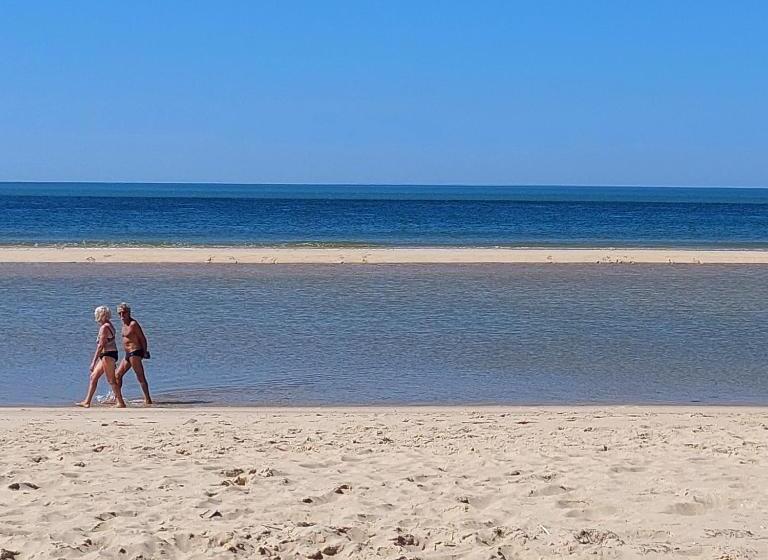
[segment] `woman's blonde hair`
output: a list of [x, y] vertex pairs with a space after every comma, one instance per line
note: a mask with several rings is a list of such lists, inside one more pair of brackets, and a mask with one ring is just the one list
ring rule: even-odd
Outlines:
[[104, 321], [107, 321], [111, 319], [111, 312], [109, 307], [103, 305], [98, 307], [94, 311], [94, 316], [96, 321], [100, 323]]

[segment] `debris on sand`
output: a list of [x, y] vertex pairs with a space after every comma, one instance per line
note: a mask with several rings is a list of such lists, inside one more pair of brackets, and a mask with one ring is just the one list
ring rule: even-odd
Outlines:
[[328, 556], [333, 556], [337, 554], [341, 548], [339, 545], [329, 545], [324, 548], [321, 551], [323, 555]]
[[588, 529], [586, 530], [582, 530], [575, 534], [576, 540], [581, 544], [594, 544], [604, 546], [624, 545], [624, 541], [616, 534], [610, 531], [603, 531], [595, 529]]
[[261, 469], [251, 469], [248, 474], [255, 474], [263, 478], [273, 477], [275, 473], [270, 467], [265, 467]]
[[204, 519], [214, 519], [212, 518], [222, 517], [222, 513], [218, 510], [207, 510], [199, 516]]
[[394, 543], [399, 546], [417, 546], [419, 541], [414, 535], [410, 534], [406, 534], [402, 535], [399, 535], [395, 538], [393, 540]]
[[334, 493], [339, 494], [344, 494], [346, 490], [350, 490], [351, 486], [347, 484], [342, 484], [334, 489]]
[[35, 490], [39, 489], [39, 486], [33, 483], [29, 482], [23, 482], [19, 483], [13, 483], [8, 486], [9, 489], [14, 490], [21, 490], [22, 488], [26, 488], [30, 489]]

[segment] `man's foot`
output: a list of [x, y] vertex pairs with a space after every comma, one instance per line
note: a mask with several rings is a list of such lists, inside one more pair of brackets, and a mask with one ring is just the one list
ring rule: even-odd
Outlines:
[[75, 403], [75, 406], [86, 408], [90, 408], [91, 406], [91, 404], [84, 401], [80, 401]]
[[153, 405], [153, 401], [151, 400], [145, 400], [144, 404], [146, 408]]
[[118, 404], [115, 404], [114, 408], [126, 408], [126, 404], [125, 403], [119, 404], [121, 403], [116, 403]]

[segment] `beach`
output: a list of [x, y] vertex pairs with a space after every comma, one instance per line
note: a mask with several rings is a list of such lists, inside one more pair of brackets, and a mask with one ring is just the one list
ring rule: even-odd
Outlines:
[[558, 406], [554, 407], [218, 408], [98, 409], [41, 408], [3, 409], [0, 419], [0, 442], [5, 451], [0, 458], [0, 547], [4, 558], [168, 558], [484, 558], [670, 558], [755, 559], [768, 557], [768, 476], [765, 471], [768, 412], [765, 408], [723, 407]]
[[0, 247], [0, 263], [145, 263], [168, 264], [356, 264], [469, 264], [497, 263], [520, 264], [526, 263], [579, 264], [768, 264], [768, 250], [706, 250], [658, 248], [654, 249], [638, 248], [617, 249], [613, 248], [568, 249], [562, 248], [412, 247], [381, 248], [377, 247], [320, 248], [274, 247], [252, 248], [230, 247], [105, 247], [97, 248], [75, 247]]
[[768, 153], [766, 77], [768, 3], [578, 2], [171, 2], [3, 2], [0, 144], [0, 560], [768, 560]]
[[[689, 203], [611, 200], [617, 193], [583, 192], [597, 201], [444, 201], [349, 201], [221, 199], [210, 185], [205, 198], [117, 197], [107, 207], [99, 196], [81, 196], [76, 185], [70, 196], [5, 197], [8, 219], [0, 228], [0, 314], [13, 343], [3, 350], [0, 402], [28, 408], [1, 408], [0, 438], [0, 560], [75, 559], [339, 558], [524, 560], [565, 558], [755, 560], [768, 557], [768, 486], [766, 436], [768, 421], [764, 313], [768, 257], [761, 201], [731, 200], [729, 205], [698, 204], [709, 192], [675, 193]], [[82, 397], [93, 340], [92, 307], [129, 301], [148, 336], [153, 358], [145, 364], [157, 408], [137, 406], [134, 375], [125, 382], [130, 409], [58, 407]], [[29, 348], [68, 348], [66, 352], [30, 353]]]

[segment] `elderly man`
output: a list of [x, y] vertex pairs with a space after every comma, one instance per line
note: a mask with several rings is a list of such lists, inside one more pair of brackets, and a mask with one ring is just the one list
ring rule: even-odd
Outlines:
[[120, 303], [117, 308], [117, 312], [121, 319], [123, 324], [121, 332], [125, 353], [125, 357], [119, 365], [115, 373], [117, 385], [122, 388], [122, 378], [132, 367], [136, 375], [144, 396], [144, 403], [151, 406], [152, 402], [142, 360], [150, 357], [147, 340], [140, 325], [131, 315], [131, 310], [129, 305], [125, 303]]

